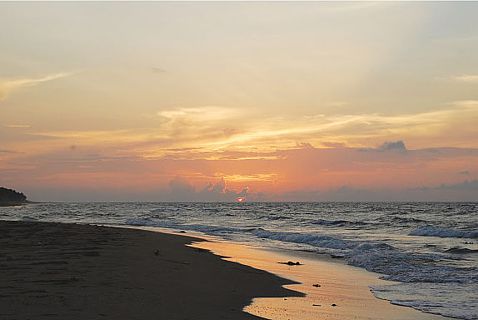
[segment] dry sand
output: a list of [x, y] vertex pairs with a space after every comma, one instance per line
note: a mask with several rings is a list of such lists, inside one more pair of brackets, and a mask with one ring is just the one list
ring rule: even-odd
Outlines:
[[224, 260], [208, 251], [185, 246], [193, 241], [199, 241], [195, 238], [146, 231], [83, 225], [33, 222], [12, 222], [0, 221], [0, 320], [25, 319], [78, 319], [92, 320], [100, 319], [261, 319], [241, 310], [255, 297], [272, 297], [299, 296], [302, 294], [280, 287], [292, 282], [258, 269]]

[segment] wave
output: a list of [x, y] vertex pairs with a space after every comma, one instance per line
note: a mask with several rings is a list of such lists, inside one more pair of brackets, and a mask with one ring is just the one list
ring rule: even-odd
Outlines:
[[466, 248], [460, 247], [453, 247], [445, 251], [446, 253], [459, 254], [469, 254], [478, 253], [478, 250]]
[[277, 232], [265, 230], [261, 228], [254, 229], [251, 233], [257, 237], [267, 239], [280, 241], [285, 242], [301, 244], [307, 244], [313, 246], [325, 248], [344, 250], [345, 249], [350, 249], [354, 247], [353, 243], [347, 240], [338, 239], [330, 236], [313, 234], [304, 233], [284, 232]]
[[135, 218], [131, 219], [126, 219], [125, 224], [133, 226], [145, 226], [167, 228], [178, 229], [192, 231], [202, 232], [207, 234], [220, 235], [228, 234], [233, 233], [238, 233], [249, 232], [256, 229], [254, 228], [238, 228], [217, 226], [207, 225], [193, 224], [189, 225], [176, 223], [171, 221], [162, 221], [154, 220], [147, 218]]
[[415, 236], [429, 236], [445, 238], [469, 238], [478, 239], [478, 230], [469, 231], [443, 228], [432, 226], [426, 225], [428, 226], [422, 226], [418, 228], [411, 231], [408, 235]]
[[425, 220], [413, 217], [404, 217], [396, 216], [391, 218], [387, 217], [384, 217], [383, 220], [385, 220], [388, 222], [390, 222], [390, 220], [396, 223], [426, 223], [427, 221]]
[[39, 220], [37, 219], [32, 217], [26, 216], [21, 217], [21, 220], [23, 221], [30, 222], [34, 222]]
[[126, 220], [126, 223], [130, 225], [153, 226], [203, 232], [203, 233], [228, 237], [234, 234], [248, 234], [258, 238], [310, 246], [316, 248], [317, 251], [343, 257], [348, 264], [366, 269], [366, 270], [383, 274], [382, 279], [411, 283], [415, 282], [430, 283], [469, 283], [478, 280], [478, 271], [474, 268], [462, 268], [454, 266], [440, 265], [439, 263], [445, 256], [431, 253], [426, 254], [401, 251], [393, 246], [382, 242], [378, 242], [342, 239], [323, 234], [291, 232], [272, 231], [261, 228], [243, 228], [194, 224], [190, 225], [161, 220], [154, 220], [147, 218]]
[[332, 220], [318, 219], [316, 220], [311, 222], [312, 224], [325, 226], [336, 227], [355, 226], [362, 226], [367, 225], [370, 223], [358, 221], [338, 220]]
[[[476, 307], [478, 300], [476, 293], [478, 289], [478, 285], [473, 283], [467, 284], [431, 284], [424, 286], [418, 283], [399, 283], [399, 284], [376, 286], [372, 286], [371, 290], [377, 298], [388, 300], [392, 304], [410, 307], [424, 312], [441, 315], [445, 317], [456, 318], [468, 320], [478, 320], [478, 311]], [[454, 299], [450, 299], [449, 292], [454, 292], [459, 296], [470, 298], [464, 300], [454, 296]]]
[[307, 244], [315, 247], [332, 249], [326, 252], [334, 255], [339, 251], [348, 264], [366, 269], [366, 270], [383, 274], [382, 278], [388, 280], [404, 282], [447, 283], [467, 283], [478, 281], [478, 270], [475, 268], [465, 268], [440, 264], [439, 262], [443, 260], [444, 256], [440, 254], [426, 253], [416, 253], [403, 251], [398, 249], [393, 246], [383, 242], [379, 242], [341, 239], [326, 235], [322, 235], [307, 233], [283, 232], [270, 231], [262, 229], [254, 229], [251, 233], [257, 237], [285, 242], [289, 242], [301, 244]]
[[341, 239], [326, 235], [322, 235], [306, 233], [282, 232], [277, 232], [260, 229], [254, 229], [251, 233], [260, 238], [310, 245], [316, 247], [330, 249], [327, 253], [334, 255], [338, 252], [343, 256], [346, 262], [351, 265], [363, 268], [369, 271], [383, 274], [382, 278], [386, 280], [397, 281], [408, 283], [473, 283], [478, 281], [478, 270], [475, 268], [467, 268], [440, 264], [444, 257], [442, 254], [424, 253], [415, 253], [400, 250], [393, 246], [383, 242], [364, 241]]

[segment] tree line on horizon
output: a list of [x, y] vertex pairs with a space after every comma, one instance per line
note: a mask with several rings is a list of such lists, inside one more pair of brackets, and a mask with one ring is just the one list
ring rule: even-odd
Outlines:
[[27, 199], [26, 195], [22, 193], [15, 190], [2, 187], [0, 187], [0, 204], [18, 203], [22, 203], [27, 201]]

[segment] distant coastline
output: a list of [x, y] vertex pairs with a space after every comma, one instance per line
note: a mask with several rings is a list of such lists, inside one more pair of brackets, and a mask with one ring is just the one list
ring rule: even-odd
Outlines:
[[30, 203], [29, 201], [24, 201], [26, 202], [0, 202], [0, 207], [6, 207], [17, 206], [24, 205]]
[[5, 187], [0, 187], [0, 207], [12, 206], [16, 206], [28, 203], [30, 202], [27, 199], [26, 195], [13, 189], [3, 188]]

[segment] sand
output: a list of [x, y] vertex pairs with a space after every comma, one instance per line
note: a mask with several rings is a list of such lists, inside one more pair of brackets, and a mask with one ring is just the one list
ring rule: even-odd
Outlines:
[[[292, 251], [271, 251], [193, 233], [187, 234], [153, 228], [118, 228], [70, 224], [0, 221], [0, 320], [25, 319], [239, 319], [310, 320], [314, 319], [345, 320], [442, 320], [446, 318], [391, 304], [387, 301], [375, 298], [369, 289], [369, 285], [387, 283], [377, 275], [323, 256]], [[300, 261], [303, 265], [293, 267], [279, 262]]]
[[[281, 320], [293, 319], [308, 320], [316, 319], [339, 320], [440, 320], [451, 319], [436, 315], [425, 313], [406, 307], [394, 305], [388, 301], [377, 299], [370, 290], [369, 286], [376, 285], [392, 284], [394, 282], [379, 280], [379, 274], [369, 272], [359, 268], [347, 265], [339, 259], [333, 259], [326, 255], [319, 255], [314, 253], [280, 250], [267, 250], [222, 240], [214, 237], [205, 237], [209, 240], [193, 243], [193, 247], [207, 249], [219, 255], [230, 255], [229, 261], [237, 262], [274, 273], [282, 277], [294, 280], [296, 284], [286, 285], [289, 289], [305, 293], [305, 297], [271, 298], [255, 298], [252, 304], [244, 308], [248, 312], [268, 319]], [[291, 266], [277, 262], [298, 261], [303, 265]]]
[[12, 222], [0, 221], [0, 320], [25, 319], [144, 319], [261, 319], [241, 310], [255, 297], [271, 297], [300, 296], [298, 292], [282, 288], [282, 285], [294, 283], [270, 273], [237, 263], [226, 261], [206, 250], [185, 246], [200, 239], [182, 236], [138, 230], [83, 225], [33, 222]]

